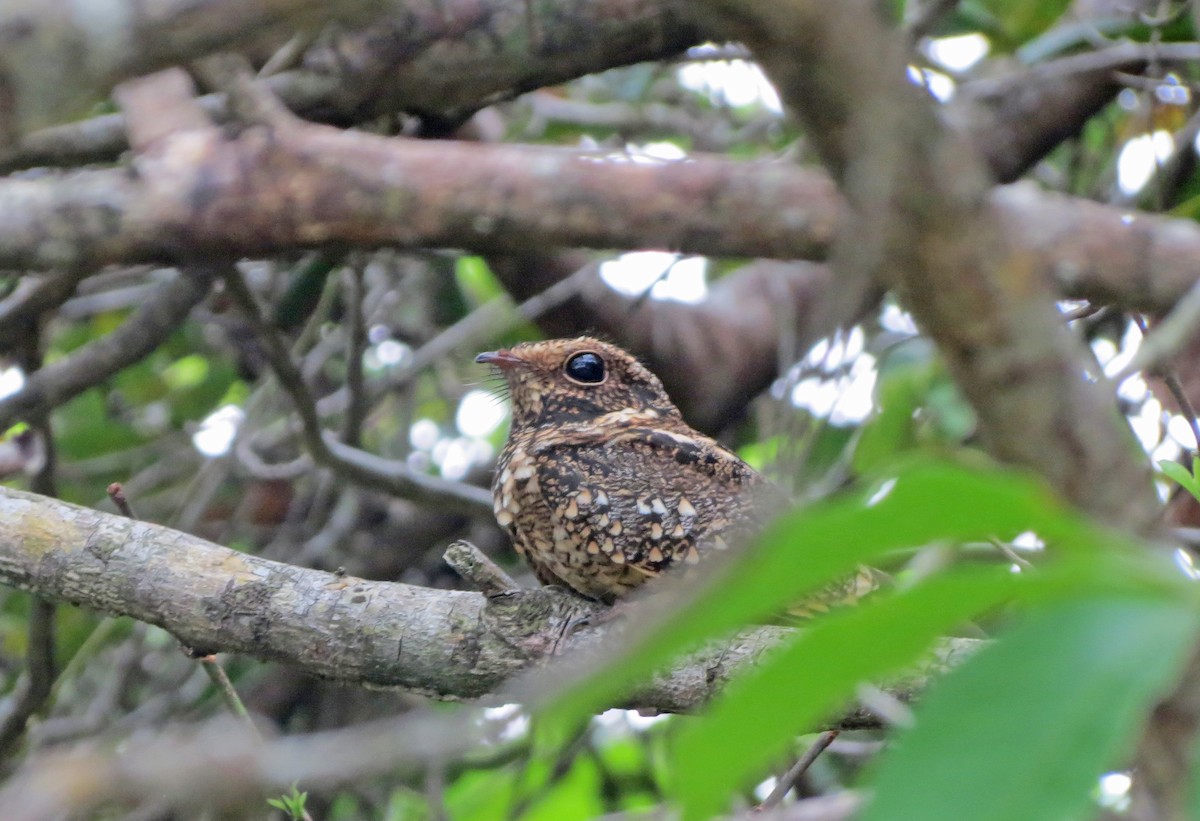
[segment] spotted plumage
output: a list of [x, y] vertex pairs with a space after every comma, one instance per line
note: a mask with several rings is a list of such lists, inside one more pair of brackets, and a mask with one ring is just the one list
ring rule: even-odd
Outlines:
[[686, 425], [656, 376], [626, 352], [599, 340], [583, 337], [524, 344], [478, 356], [477, 361], [493, 365], [504, 375], [512, 400], [512, 429], [498, 461], [493, 487], [495, 517], [542, 582], [565, 584], [585, 596], [610, 604], [671, 567], [697, 564], [708, 552], [723, 550], [762, 523], [784, 500], [777, 489], [729, 450]]

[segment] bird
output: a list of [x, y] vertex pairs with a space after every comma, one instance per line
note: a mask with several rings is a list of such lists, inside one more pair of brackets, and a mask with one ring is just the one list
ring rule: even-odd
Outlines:
[[690, 427], [668, 396], [659, 378], [629, 353], [607, 342], [586, 336], [524, 343], [477, 355], [476, 362], [490, 365], [503, 376], [511, 401], [511, 428], [497, 461], [492, 487], [495, 518], [541, 583], [563, 585], [590, 599], [613, 605], [665, 572], [699, 563], [708, 554], [729, 549], [760, 528], [787, 504], [786, 496], [765, 477], [720, 443]]

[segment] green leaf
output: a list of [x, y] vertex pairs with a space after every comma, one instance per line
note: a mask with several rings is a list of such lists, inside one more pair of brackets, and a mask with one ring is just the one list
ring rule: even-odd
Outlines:
[[901, 594], [875, 601], [868, 599], [859, 607], [838, 612], [806, 629], [797, 640], [773, 655], [726, 692], [702, 718], [688, 725], [677, 737], [677, 796], [684, 808], [684, 818], [704, 818], [726, 809], [730, 795], [782, 754], [794, 736], [813, 729], [817, 722], [852, 697], [857, 684], [902, 669], [928, 650], [941, 634], [1010, 597], [1019, 577], [1002, 567], [969, 568], [941, 577], [935, 577]]
[[178, 359], [163, 369], [160, 376], [171, 390], [184, 390], [195, 387], [204, 382], [209, 372], [209, 363], [206, 358], [197, 354], [193, 354]]
[[925, 821], [936, 818], [969, 818], [973, 821], [1065, 821], [1094, 812], [1090, 797], [1099, 777], [1127, 750], [1153, 702], [1172, 683], [1197, 635], [1196, 607], [1173, 600], [1108, 596], [1060, 601], [1033, 612], [992, 645], [972, 657], [929, 690], [918, 706], [916, 727], [900, 735], [878, 769], [873, 799], [862, 821]]
[[1162, 473], [1179, 484], [1200, 501], [1200, 480], [1185, 467], [1181, 464], [1168, 460], [1160, 460], [1157, 464]]
[[857, 474], [871, 473], [903, 451], [909, 450], [915, 445], [914, 414], [923, 403], [932, 381], [933, 368], [927, 361], [894, 368], [882, 379], [877, 388], [876, 412], [863, 427], [854, 454], [853, 464]]
[[459, 776], [447, 790], [445, 796], [445, 805], [448, 816], [452, 818], [506, 818], [516, 788], [517, 772], [510, 766], [488, 770], [468, 771]]
[[576, 757], [567, 773], [533, 803], [520, 817], [526, 821], [585, 821], [604, 815], [605, 808], [601, 798], [601, 780], [599, 770], [594, 759], [589, 756], [582, 755]]
[[964, 6], [964, 12], [968, 11], [981, 22], [991, 23], [987, 32], [994, 42], [995, 47], [1005, 50], [1013, 49], [1045, 31], [1061, 18], [1069, 5], [1069, 0], [969, 0]]
[[631, 637], [623, 657], [613, 658], [603, 677], [596, 676], [567, 691], [544, 712], [567, 726], [610, 702], [632, 682], [647, 675], [679, 653], [741, 625], [766, 620], [809, 593], [852, 573], [859, 564], [868, 564], [889, 552], [939, 541], [956, 542], [1010, 537], [1023, 530], [1035, 530], [1062, 549], [1076, 546], [1091, 551], [1113, 538], [1098, 532], [1064, 510], [1044, 486], [1020, 476], [992, 470], [973, 470], [950, 463], [913, 463], [866, 490], [789, 514], [779, 520], [717, 578], [708, 578], [708, 591], [680, 604], [663, 624], [648, 624]]
[[460, 256], [455, 263], [455, 275], [459, 286], [470, 301], [477, 305], [502, 295], [504, 291], [485, 260], [481, 257], [475, 256]]

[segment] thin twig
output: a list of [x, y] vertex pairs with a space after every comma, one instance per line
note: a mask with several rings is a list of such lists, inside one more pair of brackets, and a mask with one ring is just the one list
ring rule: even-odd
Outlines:
[[54, 657], [55, 636], [54, 631], [56, 608], [54, 602], [38, 597], [32, 597], [28, 622], [28, 646], [26, 658], [26, 671], [19, 689], [0, 718], [0, 758], [8, 757], [24, 734], [29, 720], [42, 706], [51, 694], [56, 675]]
[[110, 498], [121, 514], [131, 519], [136, 519], [138, 518], [134, 513], [126, 495], [122, 484], [118, 482], [113, 482], [107, 488], [107, 493]]
[[1128, 364], [1111, 379], [1118, 385], [1139, 371], [1153, 371], [1166, 360], [1180, 351], [1188, 341], [1195, 336], [1200, 316], [1200, 282], [1196, 282], [1177, 303], [1173, 310], [1156, 324], [1152, 332], [1147, 333], [1145, 321], [1138, 324], [1145, 335], [1140, 346]]
[[911, 727], [915, 722], [912, 709], [894, 695], [876, 686], [869, 684], [861, 684], [857, 689], [858, 700], [863, 707], [886, 724], [899, 727]]
[[[185, 647], [184, 652], [191, 657], [196, 658], [220, 694], [223, 700], [232, 713], [245, 723], [252, 733], [258, 734], [258, 730], [228, 677], [214, 654], [194, 655], [190, 649]], [[122, 514], [130, 519], [138, 520], [120, 482], [114, 482], [108, 486], [107, 493]]]
[[196, 266], [181, 271], [175, 280], [165, 285], [115, 330], [50, 364], [29, 376], [20, 391], [0, 401], [0, 431], [17, 419], [57, 407], [120, 370], [142, 359], [158, 347], [184, 320], [193, 307], [208, 293], [214, 272], [209, 266]]
[[1108, 306], [1088, 302], [1064, 313], [1062, 318], [1066, 322], [1070, 322], [1091, 317], [1106, 310]]
[[475, 344], [487, 338], [507, 333], [524, 322], [531, 321], [556, 308], [578, 294], [583, 284], [597, 273], [598, 263], [589, 263], [551, 286], [520, 303], [514, 310], [508, 296], [498, 297], [487, 302], [435, 336], [416, 350], [409, 365], [388, 380], [387, 391], [394, 391], [406, 386], [425, 368], [470, 344]]
[[208, 654], [198, 658], [200, 665], [216, 688], [228, 709], [255, 735], [261, 740], [261, 735], [252, 718], [225, 671], [219, 662], [215, 654]]
[[[0, 718], [0, 758], [7, 757], [25, 735], [29, 719], [45, 705], [53, 693], [56, 680], [55, 639], [56, 604], [49, 600], [34, 595], [30, 602], [27, 631], [26, 669], [19, 689], [13, 694]], [[31, 419], [31, 428], [43, 444], [44, 458], [40, 467], [31, 479], [30, 486], [34, 492], [48, 496], [57, 496], [56, 468], [57, 461], [49, 413], [39, 411]], [[31, 334], [26, 338], [22, 353], [22, 366], [35, 377], [43, 365], [39, 335]]]
[[446, 563], [480, 592], [489, 597], [493, 597], [511, 594], [521, 590], [520, 585], [476, 546], [466, 540], [459, 540], [452, 543], [446, 550], [443, 557]]
[[363, 423], [366, 413], [364, 386], [363, 359], [366, 349], [365, 309], [363, 304], [365, 296], [364, 281], [364, 262], [359, 254], [343, 275], [346, 285], [346, 308], [349, 314], [346, 374], [346, 387], [349, 394], [343, 428], [343, 442], [356, 447], [360, 444]]
[[74, 292], [80, 281], [89, 271], [84, 269], [55, 273], [40, 277], [26, 276], [19, 281], [13, 291], [0, 301], [0, 347], [6, 348], [22, 341], [22, 329], [27, 327], [26, 321], [32, 321], [39, 315], [62, 305]]
[[296, 67], [300, 62], [306, 50], [316, 39], [319, 29], [311, 29], [297, 32], [292, 38], [275, 52], [264, 64], [256, 75], [259, 80]]
[[927, 1], [916, 6], [916, 11], [910, 20], [906, 22], [907, 33], [910, 40], [915, 43], [931, 33], [938, 23], [958, 5], [961, 0], [925, 0]]
[[331, 433], [322, 430], [315, 399], [277, 331], [267, 324], [253, 294], [235, 266], [229, 264], [221, 273], [228, 293], [256, 331], [267, 359], [280, 385], [290, 398], [301, 421], [301, 436], [314, 461], [350, 481], [397, 496], [433, 501], [460, 511], [474, 513], [491, 510], [491, 494], [484, 489], [422, 473], [399, 461], [385, 459], [342, 443]]
[[[366, 400], [374, 400], [385, 394], [403, 390], [425, 369], [455, 352], [508, 332], [526, 321], [532, 321], [561, 305], [578, 294], [586, 282], [596, 275], [598, 264], [589, 263], [513, 308], [511, 298], [499, 296], [485, 303], [439, 333], [415, 350], [408, 364], [392, 372], [386, 381], [368, 384], [365, 389]], [[264, 432], [258, 437], [238, 437], [237, 456], [252, 474], [264, 478], [293, 478], [311, 467], [307, 457], [281, 464], [268, 464], [251, 452], [256, 445], [270, 447], [279, 443], [283, 437]], [[341, 388], [315, 401], [318, 414], [323, 420], [347, 411], [350, 396], [348, 388]], [[293, 422], [287, 426], [286, 435], [295, 433], [303, 428]], [[486, 502], [489, 497], [479, 496]]]
[[[1193, 405], [1182, 384], [1173, 370], [1165, 370], [1161, 377], [1176, 402], [1192, 433], [1195, 441], [1195, 446], [1188, 450], [1189, 457], [1194, 460], [1200, 452], [1200, 423]], [[1143, 316], [1135, 314], [1133, 318], [1145, 337], [1147, 333], [1147, 323]]]
[[989, 543], [1005, 556], [1005, 557], [1024, 570], [1030, 570], [1034, 569], [1034, 565], [1027, 560], [1017, 554], [1010, 546], [999, 539], [994, 537], [989, 539]]
[[759, 806], [758, 810], [764, 810], [778, 805], [820, 755], [840, 734], [840, 730], [829, 730], [822, 733], [807, 751], [796, 762], [778, 782], [775, 787], [765, 800]]

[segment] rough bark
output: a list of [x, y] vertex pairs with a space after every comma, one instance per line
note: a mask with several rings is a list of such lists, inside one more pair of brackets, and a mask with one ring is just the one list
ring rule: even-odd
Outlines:
[[[638, 62], [668, 59], [703, 41], [691, 4], [677, 0], [564, 0], [532, 6], [519, 0], [444, 0], [435, 6], [406, 2], [404, 12], [366, 28], [322, 39], [306, 52], [302, 67], [264, 79], [297, 114], [324, 122], [348, 124], [399, 111], [417, 113], [431, 130], [459, 122], [469, 113], [492, 102], [591, 73]], [[1187, 44], [1158, 44], [1151, 53], [1139, 44], [1127, 43], [1105, 50], [964, 83], [947, 110], [948, 118], [961, 123], [1000, 182], [1015, 179], [1109, 102], [1119, 89], [1113, 71], [1140, 72], [1149, 60], [1171, 63], [1195, 58]], [[31, 133], [9, 152], [0, 151], [0, 168], [74, 164], [112, 159], [128, 147], [121, 115], [108, 115]], [[210, 95], [205, 104], [218, 121], [229, 117], [223, 95]]]
[[[0, 179], [0, 268], [97, 268], [108, 263], [167, 262], [210, 254], [226, 257], [272, 253], [298, 247], [345, 246], [456, 247], [485, 252], [519, 252], [532, 247], [662, 248], [725, 256], [771, 256], [783, 259], [822, 259], [828, 254], [843, 203], [827, 175], [782, 163], [742, 163], [703, 156], [683, 162], [646, 165], [558, 149], [392, 139], [307, 125], [281, 130], [256, 125], [232, 140], [213, 129], [175, 133], [160, 140], [152, 155], [136, 163], [137, 176], [115, 170], [83, 171], [33, 179]], [[1017, 186], [995, 190], [987, 201], [1005, 244], [1024, 259], [1032, 283], [1042, 274], [1057, 282], [1063, 295], [1115, 302], [1136, 309], [1164, 312], [1196, 281], [1194, 261], [1200, 254], [1200, 229], [1195, 223], [1106, 206]]]
[[[284, 663], [313, 675], [351, 683], [394, 687], [448, 699], [478, 698], [496, 692], [517, 672], [548, 661], [564, 649], [591, 646], [603, 636], [603, 629], [580, 628], [559, 646], [567, 626], [600, 607], [559, 588], [542, 588], [489, 599], [482, 594], [366, 580], [292, 566], [233, 551], [177, 531], [9, 489], [0, 489], [0, 582], [110, 615], [125, 615], [165, 628], [186, 646], [202, 652], [235, 652]], [[628, 695], [628, 706], [669, 712], [693, 710], [721, 688], [739, 667], [752, 662], [788, 634], [784, 628], [761, 627], [700, 652]], [[940, 651], [943, 661], [974, 644], [949, 641]], [[850, 725], [872, 721], [864, 714], [850, 714], [842, 720]]]
[[0, 9], [0, 43], [4, 44], [0, 67], [0, 149], [9, 146], [27, 131], [84, 113], [118, 81], [203, 55], [215, 49], [234, 47], [299, 28], [337, 21], [359, 24], [396, 6], [389, 0], [343, 0], [334, 4], [307, 0], [254, 0], [168, 0], [149, 5], [131, 0], [113, 0], [99, 9], [93, 5], [51, 0], [45, 2], [12, 1]]

